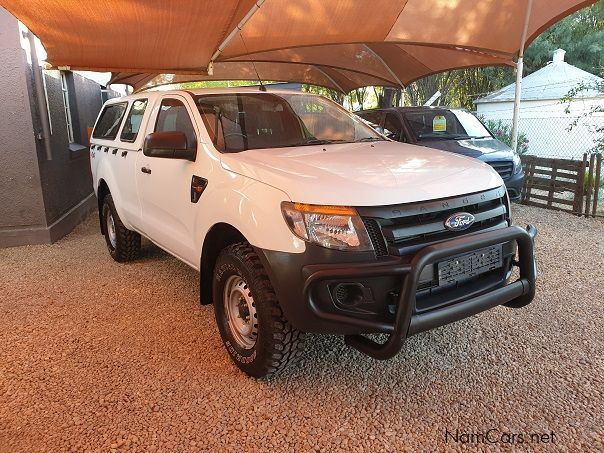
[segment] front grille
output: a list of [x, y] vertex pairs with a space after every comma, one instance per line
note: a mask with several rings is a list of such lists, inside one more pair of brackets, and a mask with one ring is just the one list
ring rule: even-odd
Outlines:
[[511, 178], [513, 171], [514, 166], [513, 162], [509, 161], [500, 161], [496, 162], [486, 162], [493, 167], [504, 180]]
[[[377, 255], [382, 256], [390, 255], [399, 256], [409, 255], [430, 244], [440, 241], [454, 238], [466, 234], [508, 227], [509, 211], [504, 186], [488, 191], [427, 202], [375, 207], [362, 207], [357, 210], [362, 217]], [[467, 212], [473, 214], [475, 218], [475, 222], [469, 229], [459, 232], [450, 231], [445, 228], [444, 221], [452, 214], [458, 212]]]

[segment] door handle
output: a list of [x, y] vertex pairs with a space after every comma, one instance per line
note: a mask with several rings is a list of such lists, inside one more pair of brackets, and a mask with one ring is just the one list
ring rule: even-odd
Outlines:
[[148, 174], [151, 174], [152, 173], [151, 169], [146, 167], [142, 167], [141, 170], [141, 172]]

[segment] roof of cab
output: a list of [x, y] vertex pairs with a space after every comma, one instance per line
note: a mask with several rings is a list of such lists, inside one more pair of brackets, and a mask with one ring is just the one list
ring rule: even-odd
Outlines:
[[356, 114], [372, 112], [373, 111], [399, 111], [403, 112], [408, 111], [415, 111], [417, 112], [433, 110], [438, 111], [438, 110], [463, 111], [468, 111], [464, 108], [441, 106], [404, 106], [400, 107], [396, 107], [387, 107], [383, 108], [367, 109], [355, 112]]
[[207, 94], [227, 94], [250, 93], [265, 93], [278, 94], [301, 95], [316, 95], [311, 93], [282, 89], [271, 89], [269, 85], [264, 85], [268, 88], [266, 92], [260, 90], [259, 87], [240, 87], [218, 88], [200, 88], [190, 89], [168, 90], [152, 90], [135, 93], [125, 96], [111, 99], [107, 101], [107, 104], [117, 103], [141, 98], [152, 99], [165, 95], [186, 94], [200, 95]]

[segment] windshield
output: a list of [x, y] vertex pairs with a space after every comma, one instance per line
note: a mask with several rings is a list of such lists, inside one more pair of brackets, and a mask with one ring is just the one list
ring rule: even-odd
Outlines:
[[250, 93], [216, 94], [195, 96], [195, 101], [203, 119], [206, 128], [216, 148], [221, 152], [232, 153], [253, 149], [314, 145], [334, 143], [349, 143], [363, 141], [384, 140], [381, 136], [363, 122], [335, 103], [319, 96], [308, 94], [277, 94], [260, 92]]
[[463, 110], [428, 109], [421, 111], [416, 111], [402, 112], [409, 124], [412, 131], [418, 141], [423, 141], [439, 139], [445, 139], [491, 138], [491, 134], [481, 122], [472, 114]]

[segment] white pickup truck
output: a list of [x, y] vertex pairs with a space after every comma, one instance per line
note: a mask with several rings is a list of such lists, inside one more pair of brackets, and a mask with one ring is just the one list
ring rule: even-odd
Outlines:
[[[436, 150], [390, 141], [338, 105], [322, 97], [305, 93], [246, 89], [147, 92], [107, 101], [93, 129], [90, 154], [94, 186], [98, 199], [101, 227], [111, 256], [120, 263], [138, 258], [142, 235], [200, 272], [201, 304], [212, 304], [225, 348], [242, 371], [259, 378], [280, 371], [300, 353], [306, 332], [345, 335], [346, 344], [375, 358], [388, 359], [399, 352], [406, 337], [498, 306], [521, 307], [531, 302], [535, 294], [534, 227], [521, 228], [511, 225], [510, 204], [501, 178], [490, 166], [475, 159]], [[367, 333], [389, 334], [383, 344], [368, 338]], [[512, 267], [519, 267], [518, 278], [512, 278]]]

